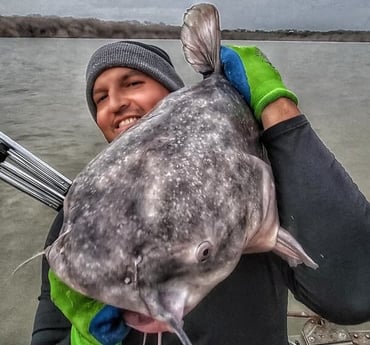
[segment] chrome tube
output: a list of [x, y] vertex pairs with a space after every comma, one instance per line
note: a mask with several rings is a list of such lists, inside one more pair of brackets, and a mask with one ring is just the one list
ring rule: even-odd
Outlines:
[[4, 134], [0, 131], [0, 143], [1, 147], [0, 158], [0, 179], [6, 182], [21, 191], [38, 200], [48, 206], [56, 210], [60, 209], [63, 204], [65, 196], [72, 182], [64, 176], [20, 145]]

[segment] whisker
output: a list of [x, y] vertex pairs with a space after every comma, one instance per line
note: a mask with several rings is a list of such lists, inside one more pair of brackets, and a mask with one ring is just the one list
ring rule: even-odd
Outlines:
[[45, 254], [45, 251], [43, 251], [38, 253], [37, 253], [31, 257], [27, 259], [16, 267], [12, 273], [12, 275], [16, 275], [14, 274], [21, 268], [36, 258]]
[[182, 328], [182, 327], [174, 318], [170, 318], [168, 321], [169, 325], [170, 325], [180, 341], [182, 345], [192, 345], [192, 344], [188, 337]]
[[147, 333], [143, 333], [144, 337], [143, 335], [143, 344], [141, 345], [145, 345], [146, 343], [147, 337]]

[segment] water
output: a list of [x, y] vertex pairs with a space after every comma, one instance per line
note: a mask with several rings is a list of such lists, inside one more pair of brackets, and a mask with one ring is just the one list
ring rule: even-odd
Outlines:
[[[0, 130], [12, 138], [71, 179], [106, 144], [89, 114], [85, 101], [84, 78], [85, 66], [92, 52], [109, 40], [75, 39], [14, 39], [0, 38], [0, 64], [1, 68], [0, 89]], [[301, 111], [306, 114], [321, 137], [347, 169], [362, 191], [370, 198], [370, 180], [367, 175], [370, 168], [369, 146], [370, 118], [370, 99], [369, 95], [370, 75], [370, 43], [260, 42], [244, 42], [238, 40], [237, 44], [257, 44], [280, 71], [287, 85], [299, 95]], [[32, 262], [12, 277], [12, 272], [18, 264], [42, 249], [45, 238], [55, 215], [54, 211], [0, 181], [0, 286], [1, 306], [0, 338], [3, 344], [29, 344], [30, 337], [40, 284], [40, 259]], [[169, 52], [179, 73], [188, 85], [200, 79], [184, 61], [178, 40], [149, 41], [159, 45]], [[297, 333], [302, 323], [289, 319], [289, 332]], [[293, 310], [302, 310], [302, 306], [292, 300], [289, 307]]]

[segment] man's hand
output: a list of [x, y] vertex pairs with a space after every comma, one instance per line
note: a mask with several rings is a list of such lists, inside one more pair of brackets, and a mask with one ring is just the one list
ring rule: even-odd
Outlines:
[[49, 278], [51, 290], [50, 294], [53, 302], [61, 311], [72, 324], [71, 335], [71, 345], [114, 345], [121, 344], [123, 340], [129, 332], [130, 328], [124, 324], [121, 310], [117, 308], [107, 305], [82, 295], [70, 288], [57, 278], [57, 276], [49, 269]]
[[222, 46], [220, 54], [225, 75], [230, 82], [243, 96], [252, 109], [257, 120], [261, 121], [261, 115], [266, 106], [282, 97], [288, 98], [297, 104], [298, 100], [295, 94], [286, 88], [277, 69], [272, 65], [264, 54], [256, 46]]

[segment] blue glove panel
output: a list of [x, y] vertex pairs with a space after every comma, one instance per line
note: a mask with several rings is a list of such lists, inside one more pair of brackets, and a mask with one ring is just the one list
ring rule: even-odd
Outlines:
[[121, 310], [112, 306], [106, 305], [100, 310], [92, 320], [90, 324], [89, 331], [96, 339], [104, 345], [115, 345], [120, 344], [130, 331], [130, 327], [126, 326], [124, 323]]
[[228, 80], [244, 97], [249, 105], [251, 101], [251, 93], [250, 89], [247, 75], [242, 62], [240, 58], [236, 52], [229, 48], [221, 45], [221, 50], [220, 54], [221, 62], [223, 66], [223, 70], [225, 75]]

